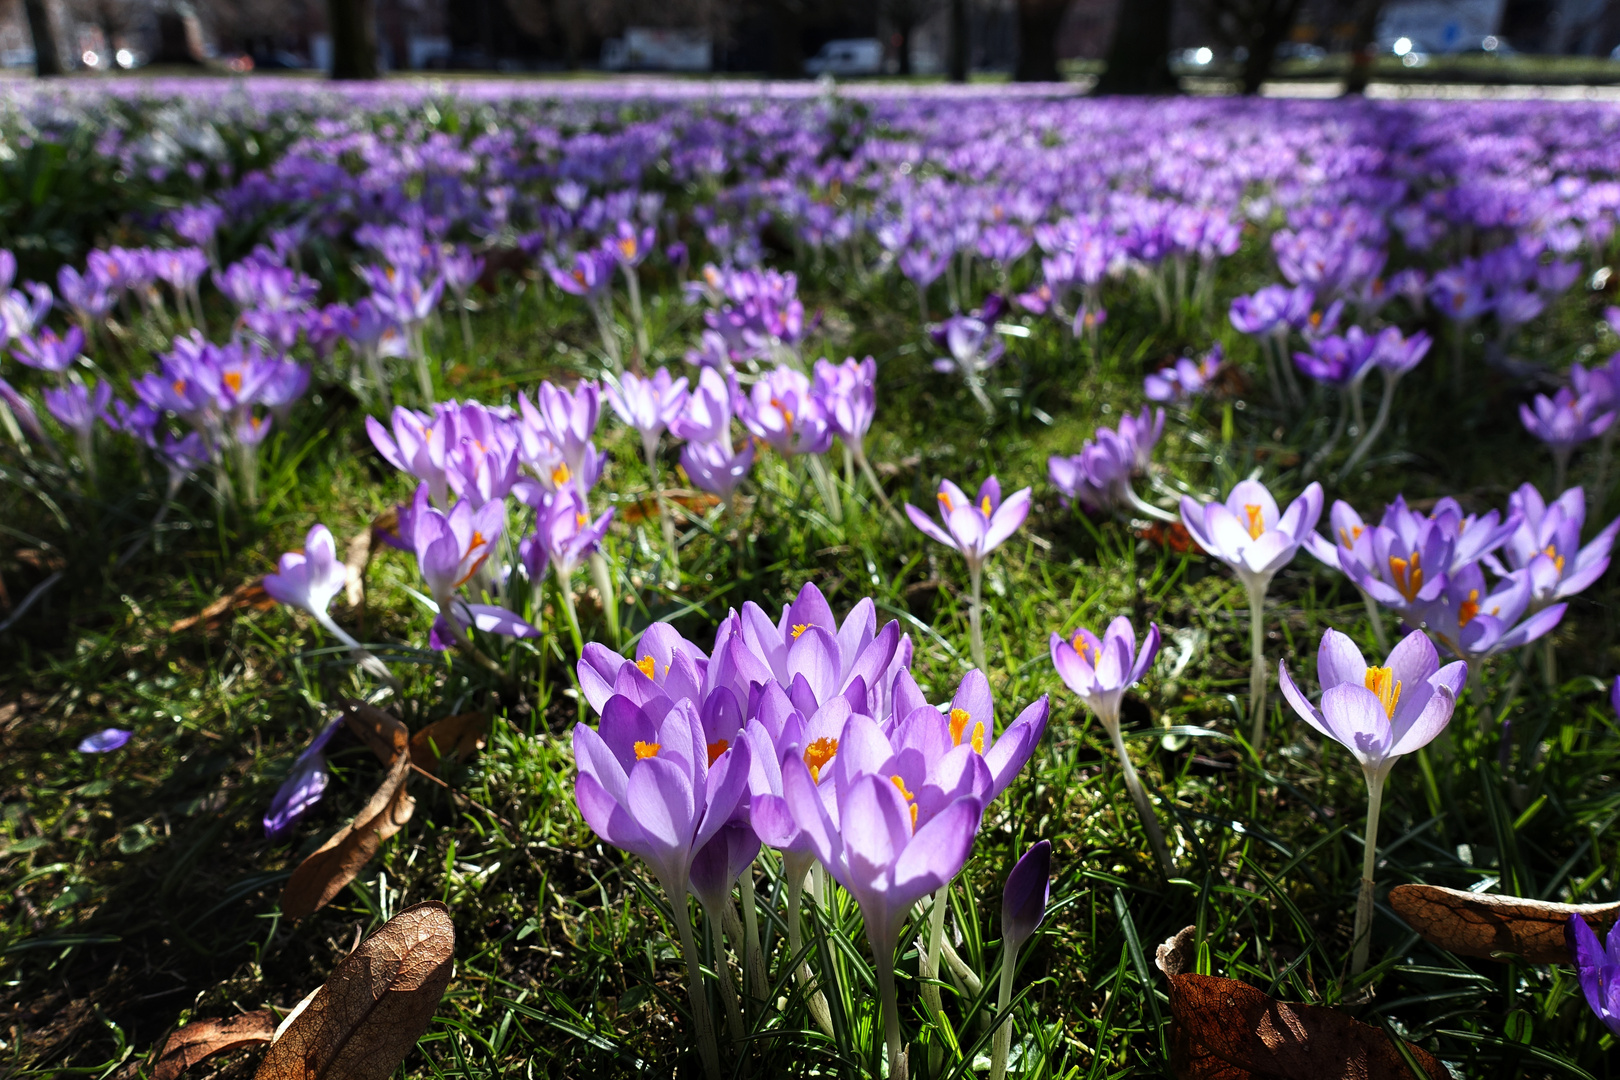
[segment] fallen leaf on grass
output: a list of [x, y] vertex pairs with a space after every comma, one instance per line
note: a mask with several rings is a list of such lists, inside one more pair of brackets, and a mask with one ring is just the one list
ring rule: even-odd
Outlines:
[[[690, 515], [701, 517], [709, 510], [721, 502], [718, 498], [705, 492], [683, 489], [670, 489], [663, 492], [669, 503], [679, 507]], [[627, 524], [658, 517], [659, 512], [658, 501], [654, 494], [621, 506], [619, 515]]]
[[425, 772], [436, 776], [441, 759], [448, 755], [464, 761], [486, 745], [489, 728], [488, 718], [481, 712], [469, 712], [440, 719], [415, 733], [410, 740], [411, 762]]
[[1571, 914], [1579, 914], [1602, 936], [1620, 915], [1620, 903], [1577, 905], [1557, 904], [1506, 896], [1474, 893], [1421, 884], [1403, 884], [1392, 889], [1388, 900], [1396, 912], [1427, 941], [1458, 955], [1498, 959], [1501, 954], [1515, 954], [1532, 963], [1572, 963], [1564, 932]]
[[[1156, 960], [1169, 979], [1172, 1016], [1171, 1065], [1177, 1080], [1411, 1080], [1412, 1071], [1390, 1037], [1382, 1029], [1360, 1022], [1333, 1008], [1278, 1001], [1243, 982], [1190, 972], [1195, 928], [1189, 926], [1159, 947]], [[1407, 1049], [1431, 1080], [1449, 1080], [1449, 1073], [1434, 1056], [1408, 1042]]]
[[225, 1019], [195, 1020], [173, 1032], [165, 1043], [151, 1074], [153, 1080], [174, 1080], [187, 1069], [209, 1057], [258, 1043], [269, 1043], [277, 1029], [274, 1014], [266, 1008]]
[[390, 714], [361, 702], [350, 702], [345, 720], [347, 727], [371, 748], [388, 770], [379, 788], [350, 824], [331, 837], [294, 870], [281, 897], [282, 912], [290, 919], [299, 919], [325, 906], [354, 878], [387, 839], [399, 831], [413, 814], [415, 803], [405, 788], [411, 765], [409, 738], [405, 726]]
[[[358, 608], [363, 604], [365, 595], [364, 577], [371, 557], [375, 525], [361, 531], [347, 542], [345, 556], [346, 582], [346, 600], [349, 608]], [[397, 514], [395, 525], [397, 529]]]
[[401, 911], [339, 964], [327, 981], [277, 1038], [255, 1072], [255, 1080], [388, 1080], [429, 1025], [453, 972], [454, 928], [445, 905], [429, 901]]
[[258, 610], [268, 610], [277, 604], [265, 591], [260, 578], [240, 585], [230, 593], [212, 602], [199, 613], [176, 621], [168, 629], [169, 634], [177, 634], [190, 629], [201, 623], [214, 624], [229, 612], [247, 608]]

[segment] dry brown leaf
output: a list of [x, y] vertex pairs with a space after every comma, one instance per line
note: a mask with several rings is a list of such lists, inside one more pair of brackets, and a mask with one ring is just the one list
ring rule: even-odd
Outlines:
[[[666, 489], [663, 494], [669, 503], [684, 511], [690, 516], [700, 517], [720, 502], [718, 498], [708, 493], [687, 489]], [[622, 505], [618, 516], [628, 524], [657, 517], [660, 512], [656, 495], [650, 495], [634, 502]]]
[[485, 746], [489, 729], [489, 719], [481, 712], [469, 712], [440, 719], [415, 733], [410, 740], [410, 752], [412, 763], [425, 772], [436, 776], [441, 759], [445, 756], [454, 756], [463, 762]]
[[358, 608], [363, 604], [365, 593], [365, 573], [369, 565], [372, 550], [374, 527], [368, 527], [350, 539], [346, 546], [345, 560], [346, 576], [346, 600], [349, 608]]
[[214, 601], [197, 614], [178, 620], [167, 629], [170, 634], [180, 633], [195, 627], [200, 623], [215, 624], [227, 613], [245, 608], [267, 610], [276, 606], [276, 601], [265, 592], [261, 578], [240, 585], [230, 593]]
[[[1169, 979], [1173, 1020], [1171, 1042], [1172, 1070], [1179, 1080], [1411, 1080], [1412, 1072], [1384, 1030], [1359, 1022], [1333, 1008], [1278, 1001], [1242, 982], [1192, 973], [1196, 955], [1196, 928], [1189, 926], [1158, 947], [1156, 963]], [[1432, 1080], [1449, 1080], [1444, 1065], [1427, 1052], [1408, 1043], [1408, 1048]]]
[[1577, 905], [1557, 904], [1500, 895], [1480, 894], [1421, 884], [1402, 884], [1392, 889], [1388, 900], [1396, 912], [1427, 941], [1458, 955], [1486, 958], [1501, 958], [1501, 954], [1514, 954], [1532, 963], [1572, 963], [1564, 935], [1570, 914], [1580, 914], [1601, 937], [1620, 915], [1620, 903]]
[[266, 1008], [225, 1019], [195, 1020], [173, 1032], [165, 1043], [152, 1071], [152, 1080], [174, 1080], [190, 1067], [212, 1056], [255, 1044], [271, 1042], [276, 1026], [274, 1014]]
[[288, 881], [281, 898], [283, 912], [288, 918], [299, 919], [325, 906], [360, 872], [387, 839], [399, 831], [412, 815], [415, 803], [405, 788], [412, 764], [406, 727], [389, 713], [360, 702], [349, 702], [346, 718], [347, 727], [368, 745], [389, 769], [376, 792], [348, 826], [336, 833], [299, 865]]
[[401, 911], [341, 962], [296, 1020], [288, 1026], [266, 1054], [255, 1075], [255, 1080], [387, 1080], [425, 1032], [447, 987], [453, 972], [454, 928], [445, 905], [429, 901]]

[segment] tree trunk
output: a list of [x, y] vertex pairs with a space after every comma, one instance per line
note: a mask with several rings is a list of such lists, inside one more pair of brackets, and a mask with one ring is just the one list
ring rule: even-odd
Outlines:
[[909, 76], [913, 74], [911, 51], [912, 39], [914, 31], [914, 26], [910, 22], [896, 25], [896, 35], [898, 39], [898, 74], [902, 76]]
[[1062, 79], [1058, 66], [1057, 45], [1058, 33], [1071, 0], [1017, 0], [1018, 56], [1013, 79], [1020, 82], [1056, 82]]
[[1095, 90], [1101, 94], [1163, 94], [1176, 92], [1178, 86], [1169, 69], [1171, 0], [1121, 0], [1104, 72]]
[[949, 39], [948, 75], [951, 82], [964, 83], [968, 80], [970, 64], [969, 19], [968, 0], [949, 0]]
[[1244, 95], [1258, 95], [1262, 84], [1271, 73], [1276, 51], [1286, 37], [1293, 24], [1300, 0], [1273, 0], [1267, 7], [1265, 20], [1258, 38], [1251, 43], [1248, 55], [1244, 62], [1242, 79]]
[[1351, 64], [1344, 91], [1348, 95], [1364, 95], [1370, 79], [1372, 65], [1376, 52], [1376, 28], [1383, 5], [1382, 0], [1362, 0], [1352, 45]]
[[23, 0], [36, 55], [36, 74], [41, 77], [56, 76], [64, 73], [64, 67], [46, 0]]
[[328, 17], [332, 48], [332, 78], [338, 80], [375, 80], [379, 75], [377, 33], [374, 0], [328, 0]]

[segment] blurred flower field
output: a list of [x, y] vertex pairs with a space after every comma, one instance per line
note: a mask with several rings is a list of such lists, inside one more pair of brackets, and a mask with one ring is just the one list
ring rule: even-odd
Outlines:
[[432, 954], [391, 1020], [354, 1021], [377, 1076], [1607, 1077], [1620, 1019], [1620, 872], [1614, 544], [1620, 387], [1620, 108], [1590, 103], [1083, 99], [1025, 87], [899, 88], [645, 82], [315, 84], [199, 79], [8, 90], [0, 117], [0, 1058], [14, 1076], [267, 1076], [330, 1053], [330, 1075], [358, 1075], [329, 1033], [351, 974], [419, 946]]

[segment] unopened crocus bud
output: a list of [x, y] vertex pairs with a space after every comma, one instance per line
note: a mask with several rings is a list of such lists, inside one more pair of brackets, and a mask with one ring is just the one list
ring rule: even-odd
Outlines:
[[1566, 928], [1566, 941], [1578, 972], [1578, 977], [1589, 1006], [1611, 1032], [1620, 1034], [1620, 928], [1611, 928], [1605, 945], [1580, 915], [1571, 913]]
[[1005, 947], [1016, 952], [1039, 926], [1043, 919], [1050, 892], [1051, 843], [1043, 840], [1030, 847], [1017, 863], [1009, 875], [1003, 893], [1002, 924]]

